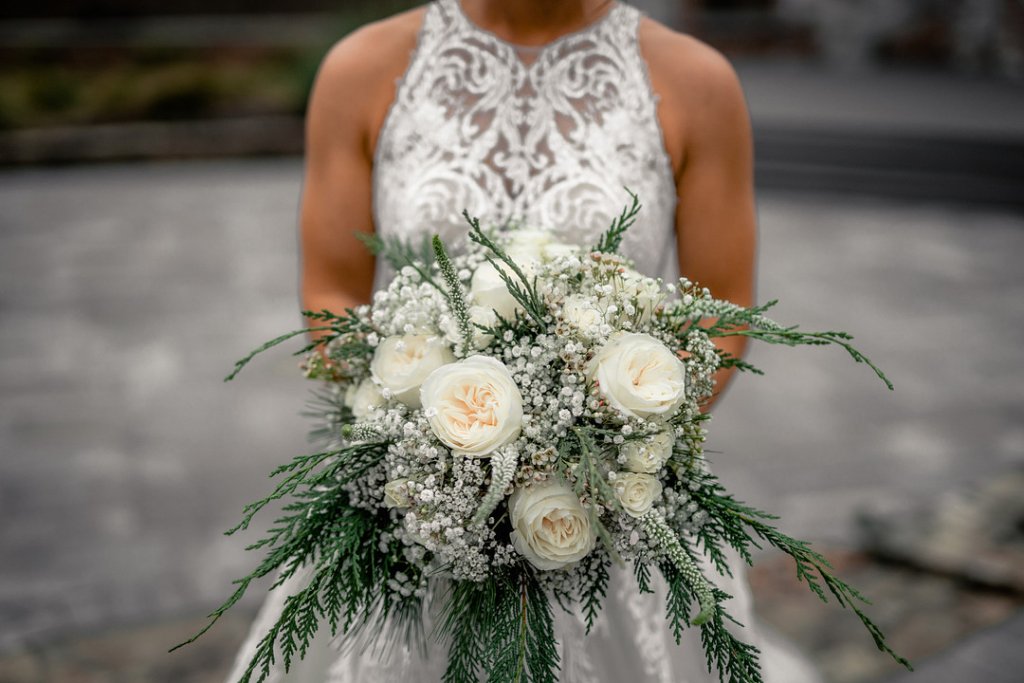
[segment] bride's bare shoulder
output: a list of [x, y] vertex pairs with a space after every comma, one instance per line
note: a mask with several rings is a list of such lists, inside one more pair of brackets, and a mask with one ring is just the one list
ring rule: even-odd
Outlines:
[[728, 133], [729, 129], [745, 125], [748, 115], [745, 99], [737, 73], [728, 59], [718, 50], [693, 36], [675, 31], [645, 16], [638, 29], [641, 52], [647, 64], [652, 86], [660, 98], [659, 117], [662, 122], [667, 144], [677, 148], [669, 152], [682, 156], [688, 140], [707, 138], [713, 133]]
[[310, 101], [310, 113], [314, 115], [320, 112], [342, 116], [341, 120], [354, 123], [353, 117], [358, 117], [358, 123], [370, 126], [383, 115], [394, 94], [395, 82], [405, 70], [415, 46], [426, 8], [419, 7], [365, 25], [345, 36], [331, 47], [320, 64]]

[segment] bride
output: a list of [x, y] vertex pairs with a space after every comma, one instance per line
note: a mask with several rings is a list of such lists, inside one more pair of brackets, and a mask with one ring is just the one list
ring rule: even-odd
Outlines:
[[[681, 272], [721, 297], [745, 306], [753, 303], [755, 228], [751, 133], [745, 101], [734, 70], [722, 55], [694, 38], [674, 32], [615, 0], [437, 0], [425, 6], [364, 27], [339, 42], [324, 59], [311, 97], [307, 123], [306, 166], [301, 208], [302, 302], [304, 309], [338, 311], [363, 303], [391, 277], [385, 265], [371, 257], [355, 235], [372, 227], [379, 235], [416, 239], [437, 232], [450, 241], [466, 231], [462, 209], [494, 225], [513, 218], [526, 225], [555, 229], [562, 241], [591, 244], [626, 202], [626, 184], [645, 204], [638, 222], [627, 234], [622, 251], [646, 274], [674, 282]], [[585, 638], [580, 617], [555, 609], [562, 680], [571, 683], [645, 681], [689, 683], [718, 680], [706, 667], [699, 636], [692, 628], [677, 646], [663, 618], [665, 583], [658, 583], [654, 595], [640, 595], [629, 570], [616, 571], [598, 626]], [[371, 648], [340, 648], [323, 633], [304, 660], [287, 673], [275, 671], [270, 680], [309, 683], [439, 682], [446, 662], [445, 652], [398, 648], [386, 655]], [[742, 564], [734, 560], [733, 577], [719, 577], [718, 585], [733, 597], [726, 609], [747, 627], [742, 637], [762, 645], [766, 681], [797, 683], [815, 678], [800, 660], [756, 632]], [[238, 655], [229, 683], [237, 682], [256, 645], [302, 577], [296, 577], [270, 594]], [[743, 353], [743, 336], [719, 340], [729, 354]], [[717, 378], [720, 390], [730, 381], [728, 369]]]

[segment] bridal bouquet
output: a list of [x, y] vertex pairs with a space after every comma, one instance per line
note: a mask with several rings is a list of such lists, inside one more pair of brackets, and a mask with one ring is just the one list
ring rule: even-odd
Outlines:
[[296, 458], [273, 472], [282, 480], [268, 497], [248, 505], [237, 532], [270, 502], [287, 498], [283, 514], [255, 548], [266, 556], [213, 615], [211, 624], [240, 599], [251, 582], [277, 571], [277, 586], [300, 570], [309, 571], [309, 583], [288, 599], [278, 620], [260, 642], [243, 680], [265, 680], [278, 656], [287, 669], [322, 625], [346, 636], [420, 638], [427, 598], [442, 601], [432, 637], [448, 646], [447, 683], [475, 681], [557, 681], [559, 665], [552, 609], [577, 607], [590, 627], [599, 614], [613, 564], [631, 567], [640, 591], [650, 591], [653, 572], [660, 572], [667, 586], [666, 619], [677, 640], [685, 628], [700, 628], [708, 666], [725, 681], [761, 681], [756, 649], [727, 630], [726, 594], [716, 588], [701, 566], [728, 572], [724, 549], [732, 547], [749, 563], [752, 548], [764, 542], [794, 557], [798, 577], [824, 600], [829, 593], [859, 616], [880, 648], [900, 660], [858, 605], [862, 596], [831, 573], [825, 557], [773, 527], [770, 516], [733, 499], [709, 470], [702, 450], [708, 416], [700, 408], [711, 396], [718, 368], [757, 369], [716, 349], [714, 338], [736, 335], [787, 345], [838, 345], [888, 379], [839, 332], [812, 333], [778, 325], [764, 315], [767, 306], [746, 308], [724, 301], [685, 279], [667, 283], [638, 273], [616, 250], [640, 208], [636, 197], [590, 249], [561, 244], [544, 231], [522, 229], [488, 232], [470, 217], [469, 243], [453, 257], [437, 237], [422, 251], [397, 241], [367, 240], [397, 270], [396, 278], [367, 305], [341, 312], [307, 312], [320, 325], [274, 339], [239, 362], [231, 378], [257, 353], [302, 333], [325, 333], [303, 349], [305, 374], [324, 383], [315, 403], [329, 448]]

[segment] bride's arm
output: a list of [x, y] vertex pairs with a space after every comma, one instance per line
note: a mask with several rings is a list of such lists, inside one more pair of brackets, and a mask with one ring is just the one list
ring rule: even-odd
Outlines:
[[[703, 72], [708, 80], [700, 85], [704, 96], [688, 122], [684, 165], [678, 181], [677, 229], [680, 273], [709, 289], [715, 297], [745, 306], [753, 305], [756, 238], [756, 212], [754, 194], [752, 137], [746, 103], [736, 74], [727, 61], [716, 53], [712, 53]], [[741, 357], [746, 349], [747, 337], [738, 336], [716, 339], [717, 346], [733, 356]], [[716, 400], [735, 374], [735, 369], [723, 369], [716, 374]]]
[[363, 27], [336, 44], [322, 61], [310, 98], [306, 119], [305, 170], [300, 209], [301, 303], [304, 310], [328, 310], [335, 313], [370, 301], [374, 271], [374, 258], [356, 236], [360, 232], [372, 232], [372, 150], [380, 123], [394, 93], [395, 81], [404, 68], [420, 21], [413, 13], [407, 13]]
[[[665, 125], [666, 141], [675, 152], [678, 201], [676, 221], [680, 274], [709, 289], [715, 297], [746, 306], [754, 304], [756, 213], [754, 193], [752, 136], [746, 103], [737, 75], [728, 61], [717, 51], [690, 37], [654, 27], [648, 33], [658, 69], [663, 95], [660, 112]], [[717, 338], [718, 347], [739, 358], [746, 350], [746, 337]], [[735, 370], [721, 370], [716, 376], [716, 398], [724, 391]]]

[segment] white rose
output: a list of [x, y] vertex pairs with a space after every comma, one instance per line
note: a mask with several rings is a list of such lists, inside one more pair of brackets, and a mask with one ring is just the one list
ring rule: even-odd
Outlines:
[[384, 501], [386, 506], [390, 508], [401, 508], [410, 507], [413, 503], [409, 487], [409, 480], [405, 479], [400, 479], [387, 482], [384, 487]]
[[[473, 346], [479, 350], [486, 348], [494, 339], [493, 335], [480, 329], [477, 325], [494, 328], [499, 322], [495, 312], [490, 308], [475, 305], [468, 308], [468, 313], [473, 333]], [[453, 316], [447, 316], [442, 322], [441, 327], [445, 333], [445, 337], [453, 346], [461, 341], [461, 334], [458, 327], [458, 320]]]
[[543, 259], [552, 260], [560, 257], [578, 255], [581, 248], [577, 245], [558, 242], [553, 242], [544, 246], [542, 252]]
[[597, 382], [601, 393], [612, 407], [630, 417], [646, 418], [652, 416], [670, 417], [676, 410], [685, 398], [685, 367], [682, 361], [663, 344], [650, 335], [639, 333], [620, 333], [615, 335], [597, 351], [588, 368], [588, 378]]
[[662, 485], [660, 481], [650, 474], [636, 473], [620, 473], [614, 481], [613, 486], [616, 495], [626, 513], [633, 517], [641, 517], [649, 511], [655, 501], [662, 495]]
[[560, 483], [549, 482], [541, 485], [516, 490], [509, 498], [508, 507], [513, 528], [511, 539], [515, 549], [529, 560], [538, 569], [547, 570], [558, 569], [582, 559], [594, 548], [595, 540], [588, 516], [574, 492]]
[[509, 239], [504, 250], [511, 256], [514, 253], [526, 260], [540, 261], [544, 254], [545, 249], [552, 241], [552, 236], [549, 231], [534, 229], [518, 229], [509, 233]]
[[627, 268], [621, 277], [622, 291], [631, 298], [636, 306], [641, 312], [640, 320], [644, 322], [649, 321], [655, 308], [660, 302], [662, 298], [662, 291], [656, 280], [648, 278], [637, 272]]
[[522, 396], [507, 367], [496, 359], [487, 356], [477, 355], [437, 369], [426, 379], [421, 388], [421, 402], [427, 412], [429, 424], [437, 437], [454, 451], [471, 456], [485, 456], [518, 437], [523, 420]]
[[656, 474], [672, 455], [675, 439], [673, 432], [669, 429], [641, 439], [628, 441], [620, 448], [620, 452], [624, 456], [626, 468], [632, 472], [652, 474]]
[[[516, 310], [523, 310], [509, 291], [497, 268], [488, 262], [484, 262], [477, 268], [472, 277], [470, 287], [470, 296], [474, 304], [493, 310], [504, 319], [511, 321], [515, 316]], [[517, 276], [513, 273], [510, 273], [514, 280]]]
[[585, 336], [595, 336], [599, 334], [601, 325], [605, 322], [604, 313], [591, 298], [579, 295], [571, 295], [563, 301], [561, 312], [562, 319]]
[[351, 411], [356, 420], [362, 420], [373, 410], [383, 405], [385, 400], [378, 386], [371, 380], [367, 379], [357, 385], [351, 385], [346, 392], [345, 404]]
[[376, 348], [370, 366], [372, 375], [382, 387], [389, 390], [397, 400], [412, 408], [420, 407], [420, 387], [429, 374], [441, 366], [454, 362], [455, 358], [451, 350], [443, 340], [435, 336], [421, 335], [404, 335], [385, 338]]

